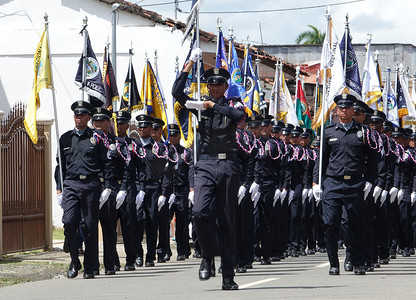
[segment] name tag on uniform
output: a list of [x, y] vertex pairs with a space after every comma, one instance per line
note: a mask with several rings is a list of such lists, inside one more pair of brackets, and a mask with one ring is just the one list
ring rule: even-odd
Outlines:
[[65, 147], [67, 148], [63, 148], [63, 151], [68, 150], [71, 148], [69, 147]]
[[201, 118], [204, 119], [208, 119], [208, 117], [203, 115], [201, 115]]
[[332, 138], [328, 141], [332, 142], [333, 141], [337, 141], [339, 139], [337, 138]]

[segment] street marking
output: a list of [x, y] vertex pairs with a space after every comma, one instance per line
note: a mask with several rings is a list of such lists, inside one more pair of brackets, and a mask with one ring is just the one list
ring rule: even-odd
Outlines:
[[270, 278], [262, 280], [261, 280], [246, 284], [242, 285], [239, 286], [239, 289], [243, 289], [246, 288], [260, 284], [276, 280], [280, 279], [278, 278]]
[[329, 266], [331, 264], [328, 262], [324, 263], [314, 266], [316, 267], [314, 268], [321, 268]]

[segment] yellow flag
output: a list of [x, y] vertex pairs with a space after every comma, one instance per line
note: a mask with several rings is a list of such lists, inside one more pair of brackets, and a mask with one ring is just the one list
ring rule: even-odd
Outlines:
[[26, 130], [35, 145], [38, 140], [38, 135], [36, 125], [36, 111], [40, 106], [39, 91], [43, 88], [52, 89], [52, 84], [50, 62], [49, 53], [47, 32], [45, 27], [41, 39], [37, 47], [36, 52], [34, 56], [34, 78], [30, 98], [28, 102], [26, 110], [24, 123]]

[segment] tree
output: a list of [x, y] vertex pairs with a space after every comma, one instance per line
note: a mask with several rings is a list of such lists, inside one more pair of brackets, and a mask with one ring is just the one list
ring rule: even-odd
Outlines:
[[325, 38], [325, 33], [323, 33], [315, 27], [311, 25], [307, 26], [312, 29], [310, 30], [306, 30], [299, 34], [297, 38], [296, 39], [296, 43], [299, 44], [323, 44], [323, 42]]

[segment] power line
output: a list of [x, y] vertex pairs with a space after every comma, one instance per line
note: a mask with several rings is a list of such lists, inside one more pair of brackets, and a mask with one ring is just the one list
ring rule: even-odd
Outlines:
[[[148, 4], [140, 5], [141, 7], [154, 6], [168, 5], [175, 4], [175, 1], [171, 1], [169, 2], [156, 3]], [[193, 0], [181, 0], [177, 1], [178, 3], [185, 2], [190, 2]]]
[[[330, 6], [335, 6], [366, 1], [364, 0], [354, 0], [350, 1], [346, 1], [337, 3], [321, 5], [310, 6], [291, 8], [275, 9], [261, 10], [257, 10], [235, 11], [201, 11], [198, 13], [203, 14], [236, 14], [255, 13], [259, 13], [280, 12], [289, 11], [302, 10], [320, 8]], [[188, 13], [190, 12], [185, 12]]]

